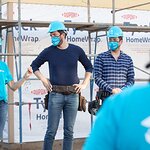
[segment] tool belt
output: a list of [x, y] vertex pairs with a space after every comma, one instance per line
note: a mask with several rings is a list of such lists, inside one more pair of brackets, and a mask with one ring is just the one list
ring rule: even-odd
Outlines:
[[98, 111], [101, 105], [100, 103], [100, 99], [95, 99], [97, 100], [90, 101], [88, 104], [88, 112], [93, 115], [97, 115], [96, 114]]
[[96, 96], [97, 98], [102, 100], [102, 101], [111, 95], [112, 95], [110, 92], [104, 91], [100, 89], [97, 93]]
[[75, 88], [74, 86], [62, 86], [56, 85], [52, 85], [52, 91], [58, 93], [60, 93], [64, 95], [68, 95], [72, 93], [76, 93]]
[[[70, 86], [63, 86], [53, 85], [52, 87], [52, 91], [55, 92], [60, 93], [66, 95], [68, 95], [72, 93], [76, 93], [75, 88], [76, 87]], [[84, 111], [85, 113], [86, 109], [86, 103], [87, 101], [84, 96], [81, 95], [81, 93], [79, 93], [79, 98], [78, 111]], [[49, 94], [49, 91], [48, 94], [45, 95], [44, 99], [45, 109], [49, 110], [48, 109]]]

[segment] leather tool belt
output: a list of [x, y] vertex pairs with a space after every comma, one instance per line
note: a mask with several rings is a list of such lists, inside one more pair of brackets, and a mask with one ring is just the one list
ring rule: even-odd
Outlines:
[[99, 99], [103, 100], [110, 96], [111, 95], [112, 95], [110, 92], [104, 91], [100, 89], [97, 93], [96, 97]]
[[[78, 111], [84, 111], [85, 113], [86, 109], [86, 105], [87, 101], [83, 95], [82, 97], [80, 92], [79, 94], [79, 98]], [[49, 110], [48, 109], [49, 95], [49, 91], [48, 94], [45, 95], [44, 99], [45, 109]]]
[[76, 93], [75, 88], [74, 86], [62, 86], [56, 85], [52, 85], [52, 90], [53, 92], [60, 93], [64, 95], [68, 95], [74, 93]]
[[[68, 95], [74, 93], [76, 93], [75, 88], [74, 86], [64, 86], [52, 85], [52, 91], [58, 93], [60, 93], [64, 95]], [[84, 111], [85, 113], [86, 109], [86, 105], [87, 99], [86, 101], [85, 97], [81, 96], [81, 93], [79, 93], [79, 98], [78, 111]], [[49, 91], [48, 94], [45, 95], [44, 101], [45, 105], [45, 109], [49, 110], [48, 109], [48, 105], [49, 97]]]

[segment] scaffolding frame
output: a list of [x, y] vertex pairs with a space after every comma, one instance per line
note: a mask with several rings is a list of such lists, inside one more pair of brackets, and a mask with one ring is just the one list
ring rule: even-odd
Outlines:
[[[110, 26], [115, 25], [119, 26], [123, 31], [128, 32], [150, 32], [150, 27], [129, 26], [125, 26], [122, 24], [116, 24], [115, 21], [115, 13], [118, 11], [124, 10], [125, 8], [119, 10], [115, 10], [115, 0], [112, 0], [112, 13], [113, 17], [112, 24], [104, 23], [91, 23], [90, 20], [90, 0], [88, 0], [88, 23], [76, 22], [64, 22], [65, 26], [68, 28], [76, 28], [76, 30], [85, 31], [86, 31], [88, 32], [88, 36], [91, 37], [91, 33], [96, 33], [96, 39], [99, 35], [98, 36], [98, 32], [103, 31], [107, 31]], [[11, 20], [13, 21], [7, 20], [2, 20], [0, 17], [0, 31], [4, 30], [2, 29], [7, 29], [15, 26], [19, 26], [19, 34], [18, 32], [19, 37], [21, 36], [21, 27], [48, 27], [48, 26], [50, 22], [40, 21], [31, 21], [21, 20], [21, 13], [20, 8], [21, 4], [20, 0], [18, 0], [18, 20]], [[19, 52], [18, 54], [14, 53], [0, 54], [0, 56], [4, 56], [2, 55], [9, 56], [19, 56], [19, 78], [21, 78], [21, 57], [24, 56], [29, 56], [29, 54], [22, 54], [21, 51], [21, 39], [20, 37], [19, 39]], [[20, 127], [20, 144], [22, 144], [22, 92], [20, 87], [19, 94], [19, 109]], [[94, 100], [93, 99], [93, 87], [94, 81], [95, 80], [91, 79], [90, 84], [90, 101]], [[91, 53], [91, 42], [89, 39], [89, 56], [92, 57], [93, 57]], [[97, 43], [95, 41], [95, 44], [94, 57], [96, 54]], [[31, 54], [32, 56], [36, 56], [36, 54]], [[91, 125], [93, 119], [91, 117]], [[134, 5], [137, 7], [140, 5], [136, 5]], [[146, 3], [149, 4], [150, 4], [150, 2]], [[102, 35], [100, 36], [104, 36], [106, 35]], [[139, 4], [141, 5], [143, 4]], [[132, 7], [134, 7], [133, 5]]]

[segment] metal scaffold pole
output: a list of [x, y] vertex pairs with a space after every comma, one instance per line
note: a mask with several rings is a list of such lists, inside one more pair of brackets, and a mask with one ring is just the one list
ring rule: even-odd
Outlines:
[[[18, 37], [19, 41], [18, 39], [19, 53], [19, 79], [21, 79], [22, 75], [22, 70], [21, 66], [22, 62], [21, 64], [22, 60], [21, 55], [21, 0], [18, 0]], [[20, 132], [19, 134], [20, 136], [20, 144], [22, 144], [22, 88], [19, 88], [19, 120], [20, 122], [19, 127], [20, 131], [19, 129]]]
[[[93, 75], [91, 80], [90, 78], [90, 101], [94, 100], [93, 99], [93, 85], [94, 87]], [[92, 22], [91, 21], [90, 10], [91, 5], [90, 7], [90, 0], [87, 0], [87, 5], [88, 13], [87, 11], [88, 15], [88, 23]], [[89, 43], [89, 55], [93, 54], [92, 53], [92, 49], [91, 51], [92, 48], [91, 45], [91, 33], [92, 32], [88, 31]], [[91, 126], [92, 128], [93, 120], [93, 115], [91, 115]], [[92, 64], [92, 60], [90, 56], [89, 58]]]
[[[2, 53], [2, 34], [1, 25], [0, 28], [0, 53]], [[0, 0], [0, 21], [2, 18], [2, 1]], [[0, 60], [2, 60], [2, 56], [0, 56]]]
[[112, 19], [113, 27], [115, 24], [115, 0], [112, 0], [112, 15], [113, 13]]

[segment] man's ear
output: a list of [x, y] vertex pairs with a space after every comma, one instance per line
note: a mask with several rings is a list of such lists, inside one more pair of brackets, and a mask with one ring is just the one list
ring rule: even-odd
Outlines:
[[62, 33], [65, 39], [66, 39], [67, 35], [64, 31], [63, 33]]
[[120, 42], [121, 45], [123, 43], [123, 39], [121, 39]]

